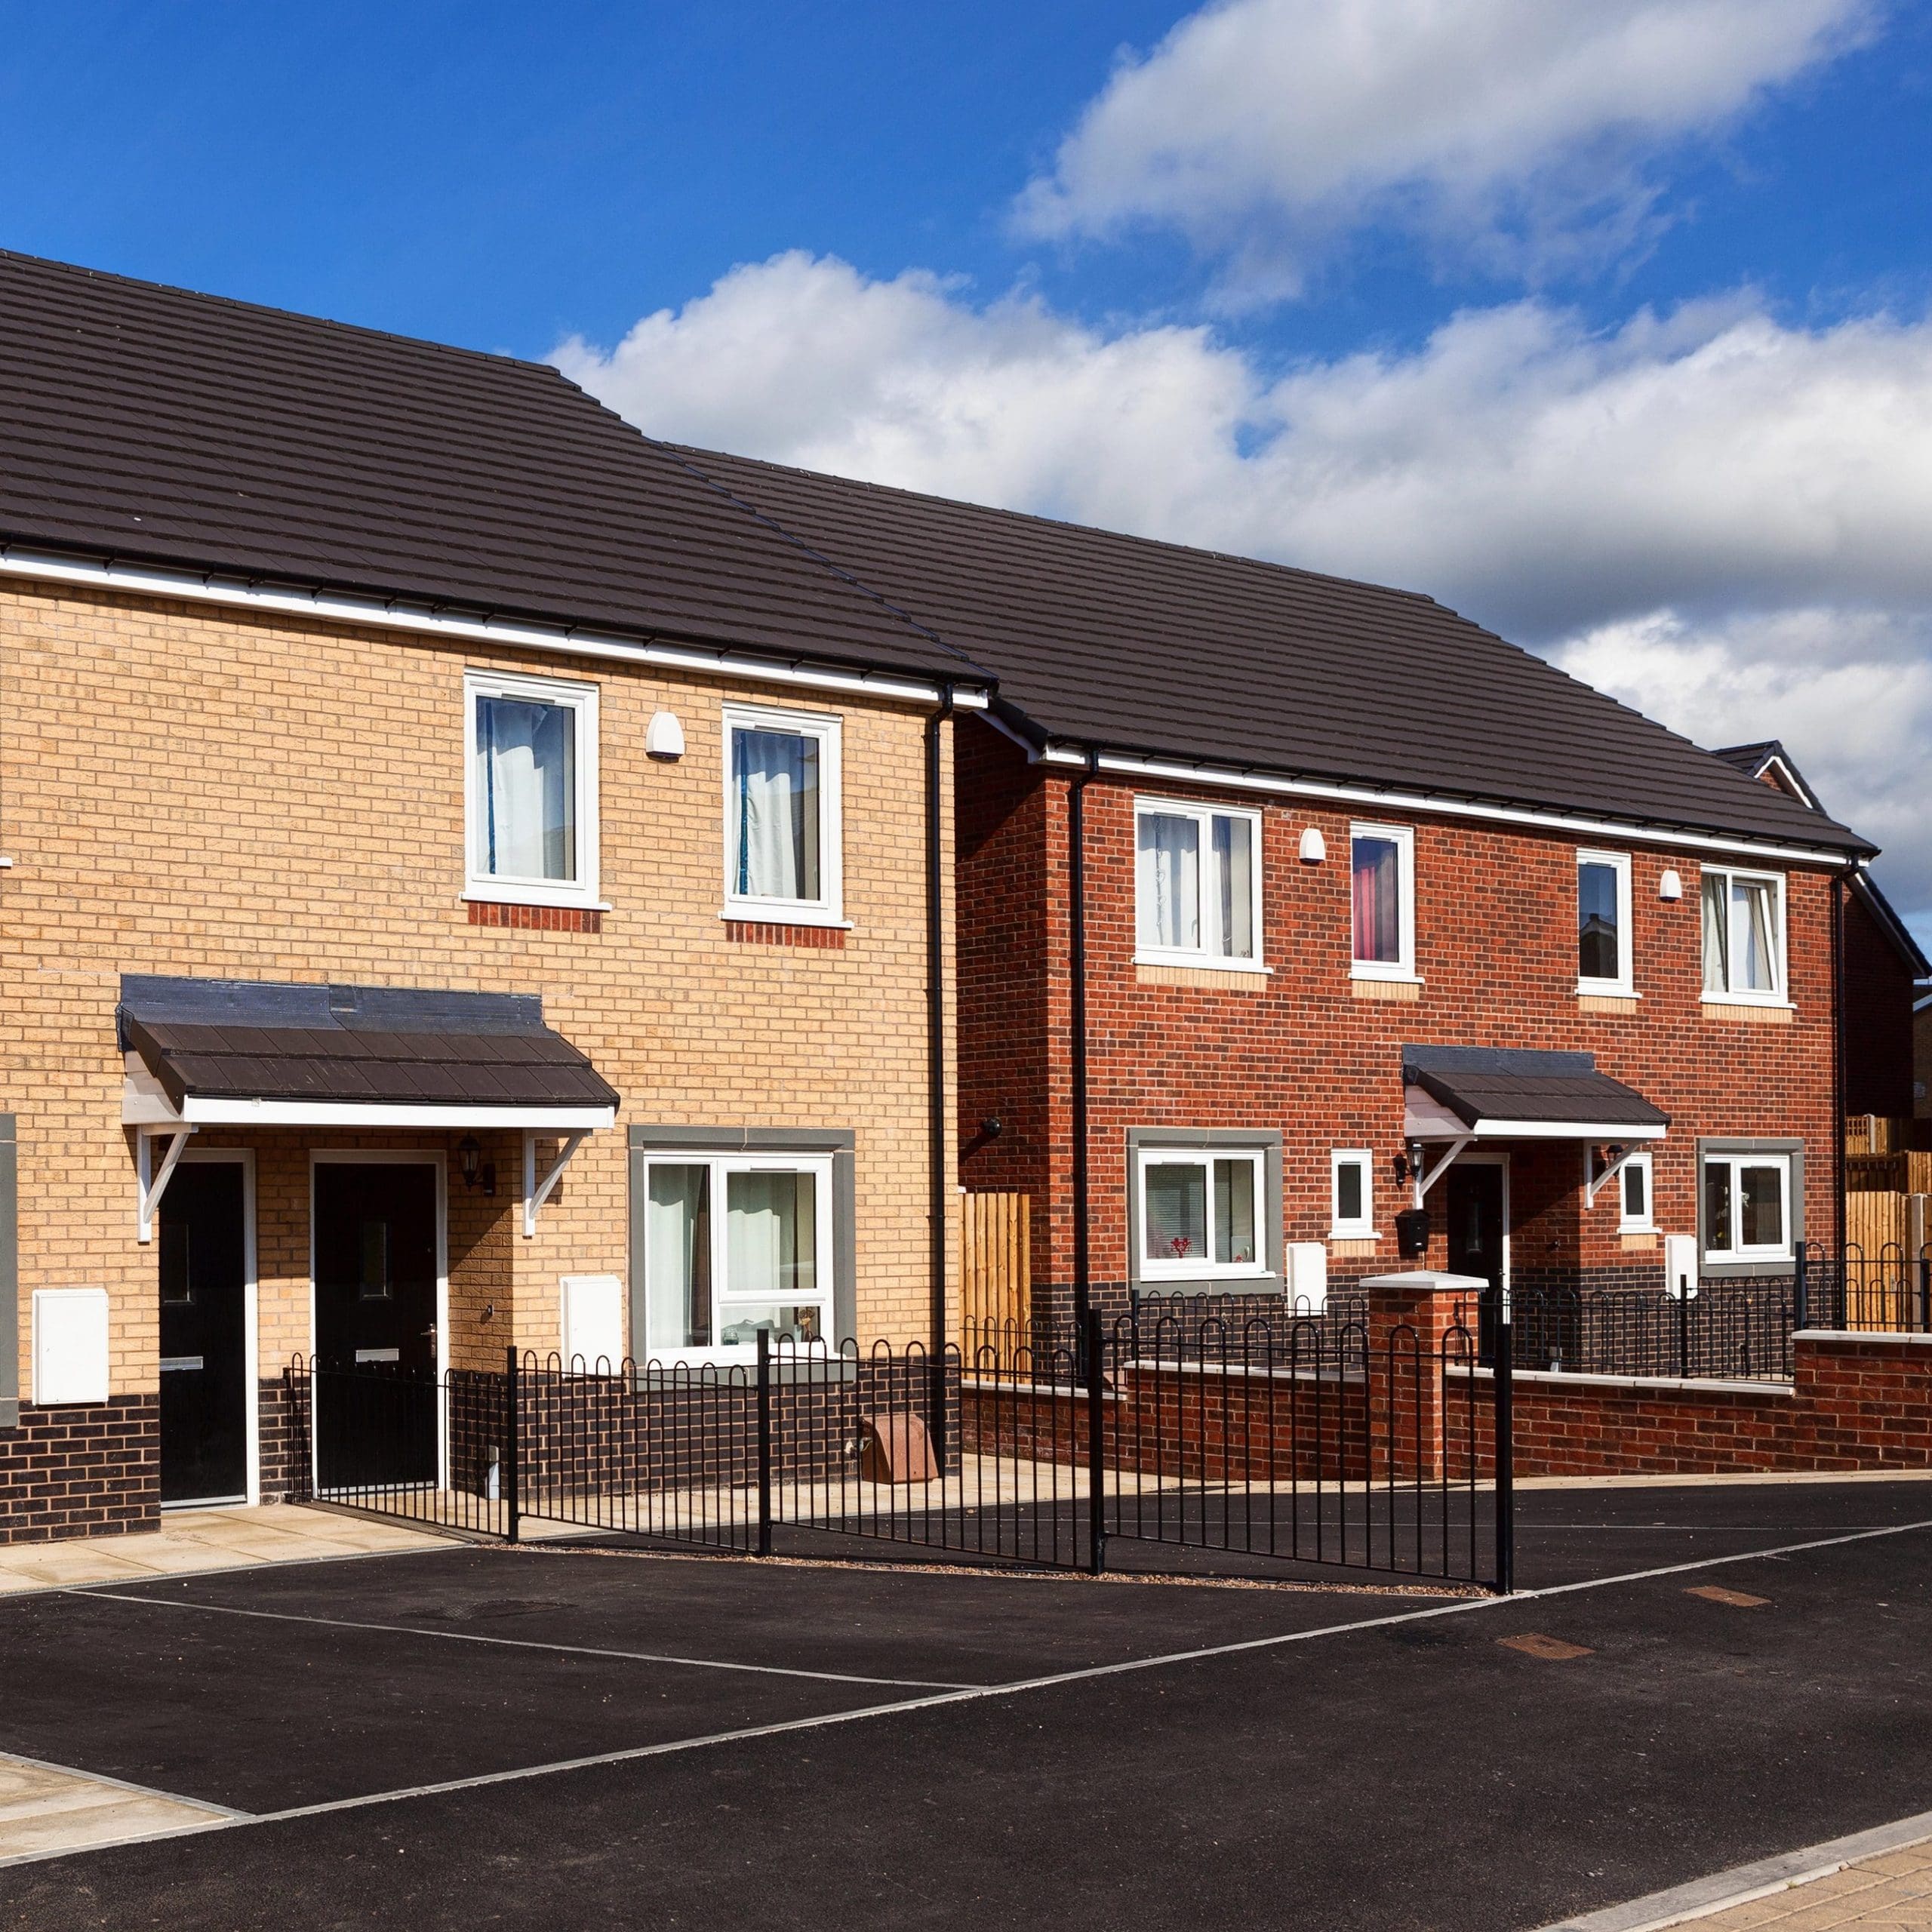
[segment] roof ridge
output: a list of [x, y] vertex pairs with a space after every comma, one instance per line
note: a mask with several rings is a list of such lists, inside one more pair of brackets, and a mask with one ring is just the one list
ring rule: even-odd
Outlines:
[[1318, 583], [1331, 583], [1387, 594], [1445, 611], [1450, 608], [1429, 594], [1371, 580], [1322, 571], [1229, 550], [1220, 550], [1035, 512], [941, 494], [728, 451], [666, 442], [663, 446], [678, 454], [700, 458], [716, 457], [788, 475], [971, 512], [1023, 524], [1075, 531], [1137, 546], [1279, 573]]

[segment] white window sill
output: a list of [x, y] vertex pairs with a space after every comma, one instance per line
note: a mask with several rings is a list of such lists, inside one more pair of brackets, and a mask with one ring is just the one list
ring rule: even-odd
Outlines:
[[1654, 1236], [1660, 1232], [1659, 1228], [1652, 1223], [1637, 1224], [1620, 1223], [1618, 1232], [1620, 1236]]
[[1795, 1004], [1786, 998], [1756, 993], [1732, 992], [1715, 992], [1706, 991], [1700, 994], [1700, 1004], [1706, 1005], [1751, 1006], [1773, 1010], [1795, 1011]]
[[1327, 1238], [1333, 1241], [1379, 1241], [1383, 1238], [1377, 1231], [1371, 1228], [1347, 1226], [1331, 1227]]
[[1251, 1281], [1279, 1285], [1281, 1277], [1265, 1269], [1237, 1264], [1203, 1269], [1180, 1275], [1156, 1271], [1143, 1264], [1138, 1281], [1152, 1286], [1181, 1287]]
[[847, 931], [854, 930], [854, 923], [835, 912], [814, 905], [780, 906], [762, 901], [743, 904], [728, 904], [718, 914], [721, 919], [730, 921], [811, 927]]
[[1630, 1000], [1638, 1000], [1641, 996], [1631, 985], [1580, 979], [1575, 987], [1577, 997], [1597, 997]]
[[1186, 952], [1145, 949], [1137, 950], [1133, 956], [1133, 964], [1235, 973], [1247, 973], [1263, 977], [1271, 976], [1274, 969], [1258, 961]]
[[1420, 977], [1408, 970], [1382, 968], [1358, 961], [1352, 963], [1350, 977], [1355, 980], [1420, 986], [1425, 983]]
[[585, 894], [560, 895], [540, 893], [527, 886], [518, 884], [494, 885], [486, 882], [474, 882], [460, 896], [460, 903], [474, 903], [602, 912], [614, 909], [613, 903]]
[[1741, 1268], [1764, 1266], [1779, 1268], [1795, 1266], [1795, 1254], [1788, 1250], [1782, 1251], [1740, 1252], [1707, 1252], [1702, 1257], [1704, 1265]]

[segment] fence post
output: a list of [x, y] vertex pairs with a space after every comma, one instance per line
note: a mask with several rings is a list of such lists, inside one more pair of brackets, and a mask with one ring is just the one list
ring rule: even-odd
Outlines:
[[1513, 1418], [1513, 1343], [1511, 1293], [1506, 1284], [1499, 1294], [1493, 1390], [1496, 1569], [1496, 1586], [1499, 1595], [1514, 1592]]
[[520, 1540], [520, 1437], [519, 1361], [518, 1348], [512, 1343], [506, 1347], [505, 1440], [500, 1481], [506, 1503], [507, 1540], [514, 1545]]
[[1088, 1433], [1088, 1453], [1089, 1555], [1088, 1567], [1091, 1574], [1100, 1575], [1104, 1568], [1106, 1534], [1105, 1485], [1106, 1462], [1105, 1437], [1104, 1355], [1101, 1315], [1091, 1306], [1086, 1310], [1082, 1338], [1084, 1346], [1086, 1379], [1086, 1407]]
[[1804, 1330], [1808, 1325], [1808, 1244], [1804, 1239], [1795, 1241], [1793, 1303], [1793, 1324], [1795, 1331]]
[[772, 1554], [772, 1445], [771, 1330], [761, 1325], [757, 1331], [756, 1410], [758, 1517], [756, 1555], [767, 1557]]
[[1919, 1327], [1921, 1332], [1932, 1333], [1932, 1253], [1921, 1252], [1918, 1261], [1918, 1277]]
[[1680, 1292], [1676, 1300], [1678, 1374], [1681, 1379], [1687, 1378], [1689, 1373], [1688, 1329], [1689, 1326], [1687, 1281], [1680, 1283]]

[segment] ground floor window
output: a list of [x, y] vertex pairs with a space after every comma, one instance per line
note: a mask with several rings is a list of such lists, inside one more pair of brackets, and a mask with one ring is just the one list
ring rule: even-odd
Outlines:
[[832, 1333], [832, 1163], [829, 1157], [789, 1158], [680, 1154], [646, 1161], [645, 1203], [645, 1348], [653, 1357], [716, 1350], [738, 1355], [754, 1349], [761, 1329], [779, 1339], [803, 1343], [829, 1339]]
[[1792, 1161], [1786, 1153], [1706, 1152], [1703, 1159], [1703, 1214], [1706, 1260], [1721, 1263], [1789, 1260], [1792, 1254]]
[[1646, 1233], [1654, 1232], [1652, 1155], [1644, 1152], [1629, 1155], [1620, 1172], [1620, 1232], [1624, 1233]]
[[1135, 1284], [1195, 1290], [1224, 1284], [1230, 1289], [1279, 1281], [1281, 1263], [1279, 1135], [1274, 1131], [1204, 1129], [1198, 1131], [1130, 1129], [1131, 1279]]

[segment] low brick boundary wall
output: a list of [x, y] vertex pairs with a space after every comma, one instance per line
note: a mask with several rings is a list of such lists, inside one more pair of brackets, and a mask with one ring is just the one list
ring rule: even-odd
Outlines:
[[0, 1432], [0, 1543], [31, 1543], [71, 1536], [97, 1536], [156, 1529], [159, 1524], [159, 1411], [158, 1395], [121, 1395], [103, 1404], [40, 1407], [23, 1402], [17, 1428]]
[[[1842, 1472], [1932, 1468], [1932, 1337], [1807, 1330], [1794, 1337], [1795, 1378], [1791, 1384], [1614, 1377], [1518, 1371], [1514, 1377], [1514, 1469], [1518, 1477]], [[1449, 1454], [1457, 1460], [1469, 1452], [1466, 1417], [1473, 1412], [1478, 1467], [1491, 1473], [1490, 1413], [1494, 1379], [1487, 1370], [1475, 1372], [1474, 1411], [1455, 1405], [1449, 1420]]]

